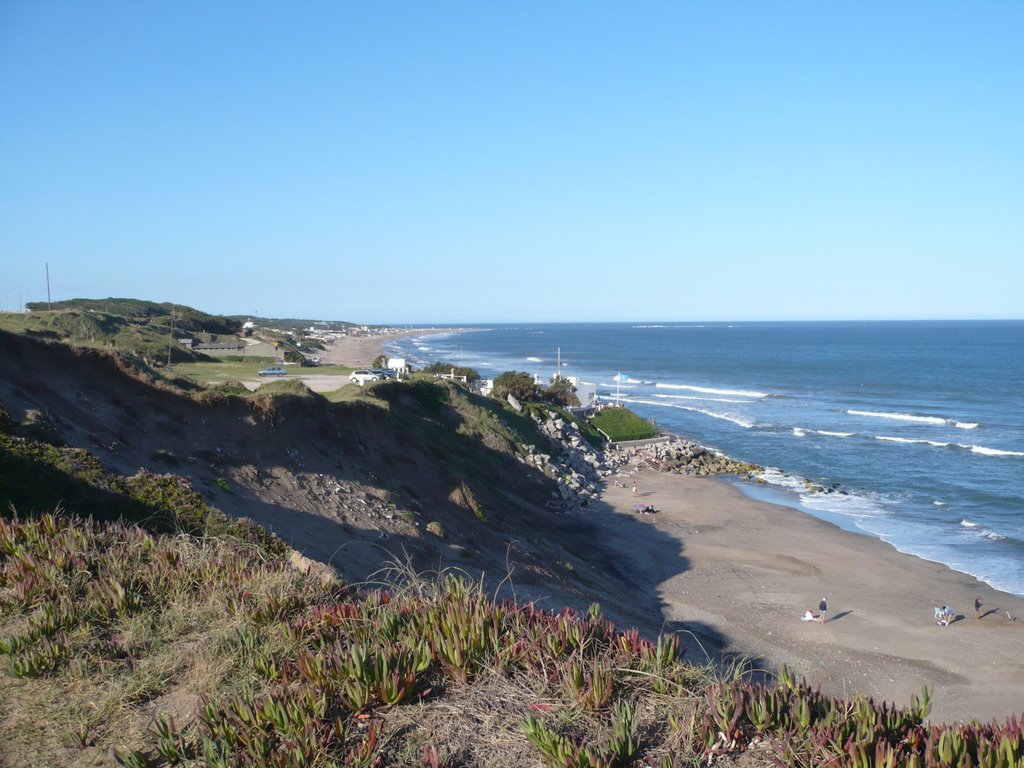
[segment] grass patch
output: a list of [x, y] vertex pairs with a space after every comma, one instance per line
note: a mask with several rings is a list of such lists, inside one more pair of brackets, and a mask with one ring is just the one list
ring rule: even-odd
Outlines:
[[593, 416], [590, 422], [593, 427], [602, 431], [614, 442], [646, 439], [658, 436], [659, 432], [651, 423], [624, 407], [610, 407], [602, 410]]

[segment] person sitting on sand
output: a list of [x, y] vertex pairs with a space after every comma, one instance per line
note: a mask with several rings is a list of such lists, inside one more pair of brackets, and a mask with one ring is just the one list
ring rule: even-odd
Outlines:
[[937, 624], [941, 623], [944, 613], [944, 607], [940, 608], [937, 604], [934, 608], [934, 618]]
[[802, 617], [801, 617], [803, 621], [815, 621], [816, 617], [811, 609], [807, 609]]

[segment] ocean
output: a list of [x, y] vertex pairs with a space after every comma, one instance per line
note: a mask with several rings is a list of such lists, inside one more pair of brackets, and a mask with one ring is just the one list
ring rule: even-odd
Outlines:
[[[562, 374], [595, 383], [601, 400], [621, 402], [663, 428], [735, 458], [765, 466], [764, 484], [737, 480], [736, 485], [755, 498], [789, 505], [845, 528], [878, 538], [905, 552], [973, 575], [1000, 590], [1024, 596], [1024, 321], [794, 322], [562, 324], [471, 326], [465, 332], [404, 338], [393, 343], [390, 352], [407, 358], [414, 366], [441, 361], [473, 367], [487, 378], [512, 369], [551, 379], [560, 358]], [[809, 489], [805, 481], [837, 489], [833, 493]]]

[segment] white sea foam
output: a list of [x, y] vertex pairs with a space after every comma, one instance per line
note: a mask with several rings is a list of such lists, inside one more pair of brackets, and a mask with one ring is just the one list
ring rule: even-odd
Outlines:
[[979, 524], [968, 519], [965, 518], [960, 521], [960, 525], [966, 528], [976, 528], [980, 527]]
[[977, 445], [963, 444], [893, 436], [873, 435], [874, 439], [893, 443], [927, 445], [939, 448], [957, 448], [969, 451], [974, 454], [997, 457], [1024, 457], [1024, 452], [991, 448]]
[[532, 362], [542, 362], [542, 359], [538, 357], [534, 357], [530, 356], [532, 357], [527, 357], [526, 360]]
[[742, 400], [723, 398], [706, 397], [691, 395], [675, 395], [656, 393], [653, 395], [659, 398], [685, 400], [710, 402], [731, 403], [741, 404], [753, 402], [750, 400]]
[[850, 437], [854, 435], [854, 433], [848, 432], [839, 432], [824, 430], [816, 430], [818, 434], [829, 436], [839, 437], [843, 438]]
[[634, 397], [619, 396], [621, 400], [632, 403], [677, 409], [700, 414], [716, 419], [727, 421], [747, 429], [752, 429], [755, 425], [751, 422], [733, 415], [685, 405], [649, 399], [642, 399]]
[[729, 395], [754, 398], [761, 398], [768, 397], [768, 393], [746, 390], [740, 390], [722, 389], [703, 387], [693, 385], [671, 384], [660, 382], [656, 384], [656, 388], [677, 389], [719, 395]]
[[982, 446], [960, 444], [959, 447], [969, 450], [973, 453], [989, 456], [1008, 457], [1024, 457], [1024, 452], [990, 448]]
[[802, 477], [790, 474], [773, 467], [767, 467], [759, 475], [765, 482], [795, 493], [804, 507], [824, 513], [843, 516], [855, 522], [872, 519], [890, 515], [883, 505], [885, 500], [868, 494], [840, 493], [810, 490], [807, 481]]
[[805, 437], [807, 433], [806, 430], [798, 427], [794, 427], [792, 431], [795, 436], [800, 437]]
[[945, 506], [946, 504], [947, 503], [937, 500], [935, 500], [932, 502], [934, 506], [939, 507]]
[[966, 430], [978, 428], [979, 423], [961, 421], [935, 416], [926, 416], [897, 412], [884, 412], [847, 409], [846, 413], [851, 415], [875, 418], [879, 418], [917, 423], [937, 425], [947, 425]]
[[949, 447], [953, 444], [950, 443], [920, 439], [915, 439], [890, 436], [886, 436], [874, 435], [875, 439], [882, 441], [906, 444], [918, 444], [929, 445], [935, 447]]
[[948, 423], [947, 419], [939, 417], [925, 416], [894, 412], [877, 412], [848, 409], [846, 412], [851, 415], [868, 417], [921, 423], [936, 424], [940, 425]]

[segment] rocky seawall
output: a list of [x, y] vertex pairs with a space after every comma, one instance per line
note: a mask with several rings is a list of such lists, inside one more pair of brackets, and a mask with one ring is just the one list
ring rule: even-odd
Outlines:
[[677, 436], [670, 436], [667, 441], [630, 447], [594, 447], [581, 435], [578, 425], [553, 413], [532, 415], [534, 420], [549, 443], [545, 450], [537, 446], [526, 444], [521, 447], [520, 461], [535, 467], [558, 482], [558, 496], [548, 502], [548, 507], [560, 511], [571, 512], [586, 508], [601, 495], [601, 479], [617, 474], [628, 465], [644, 465], [656, 471], [703, 477], [726, 474], [751, 476], [764, 470], [759, 465], [737, 461]]

